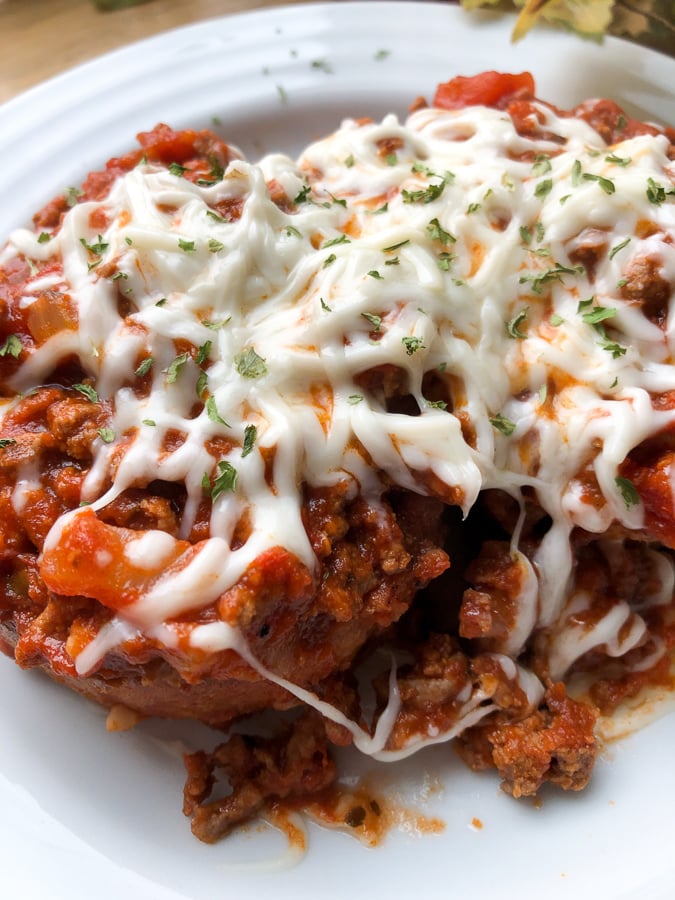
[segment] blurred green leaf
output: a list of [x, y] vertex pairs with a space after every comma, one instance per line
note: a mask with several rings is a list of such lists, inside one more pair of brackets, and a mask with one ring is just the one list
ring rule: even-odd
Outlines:
[[148, 0], [92, 0], [95, 6], [101, 10], [106, 11], [112, 11], [126, 8], [142, 4], [143, 3], [148, 2]]
[[540, 19], [573, 31], [583, 37], [598, 40], [605, 34], [611, 34], [675, 56], [675, 0], [460, 0], [462, 6], [469, 10], [485, 6], [509, 9], [517, 8], [521, 10], [512, 34], [513, 41], [523, 38]]
[[609, 31], [616, 36], [623, 37], [675, 56], [675, 0], [615, 0], [613, 19]]

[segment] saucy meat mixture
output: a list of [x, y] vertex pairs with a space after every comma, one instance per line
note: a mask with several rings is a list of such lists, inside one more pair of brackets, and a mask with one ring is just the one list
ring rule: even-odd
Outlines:
[[[275, 157], [257, 170], [212, 132], [157, 127], [139, 136], [140, 147], [50, 202], [0, 255], [0, 648], [22, 667], [34, 667], [107, 707], [120, 705], [140, 715], [194, 719], [222, 730], [261, 710], [289, 711], [269, 738], [232, 734], [214, 752], [188, 755], [184, 810], [198, 838], [213, 842], [275, 800], [298, 802], [327, 790], [338, 775], [329, 747], [350, 744], [382, 760], [396, 760], [432, 743], [451, 740], [472, 769], [496, 768], [507, 793], [533, 796], [546, 781], [572, 791], [587, 785], [598, 750], [596, 719], [655, 685], [672, 685], [675, 420], [674, 331], [673, 132], [632, 120], [609, 100], [589, 101], [568, 113], [536, 99], [530, 76], [486, 74], [440, 85], [431, 104], [416, 101], [408, 124], [351, 122], [293, 164]], [[501, 163], [491, 182], [437, 165], [433, 141]], [[493, 266], [512, 234], [520, 259], [511, 275]], [[628, 176], [640, 180], [637, 209], [617, 197]], [[226, 799], [209, 800], [220, 773], [232, 786]], [[355, 324], [334, 323], [358, 294]], [[535, 339], [555, 348], [543, 369]], [[508, 298], [492, 297], [500, 280], [513, 285]], [[411, 226], [399, 211], [419, 216]]]

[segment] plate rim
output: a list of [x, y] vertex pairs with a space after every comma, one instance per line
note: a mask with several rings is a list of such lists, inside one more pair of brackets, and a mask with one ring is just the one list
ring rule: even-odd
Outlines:
[[[0, 122], [8, 109], [12, 114], [14, 105], [29, 106], [48, 94], [53, 87], [59, 88], [65, 81], [96, 70], [101, 66], [105, 67], [130, 53], [142, 53], [150, 46], [173, 40], [178, 36], [188, 37], [213, 27], [214, 23], [233, 23], [253, 18], [272, 21], [279, 16], [304, 12], [311, 8], [326, 10], [334, 14], [339, 10], [346, 15], [351, 11], [367, 8], [372, 10], [373, 2], [362, 2], [328, 3], [298, 3], [252, 10], [211, 17], [189, 24], [166, 30], [99, 55], [24, 91], [0, 106]], [[380, 7], [399, 7], [414, 8], [418, 12], [424, 8], [439, 10], [439, 4], [431, 2], [416, 3], [412, 0], [386, 0]], [[484, 20], [494, 21], [498, 18], [504, 23], [514, 19], [488, 10], [480, 14]], [[607, 39], [610, 46], [636, 48], [632, 43], [612, 37]], [[157, 897], [174, 897], [178, 896], [163, 889]], [[675, 74], [675, 61], [666, 56], [659, 55], [672, 65]], [[645, 53], [660, 55], [646, 48], [638, 48]], [[449, 6], [449, 10], [460, 11], [459, 7]], [[180, 819], [180, 811], [176, 808], [176, 816]], [[186, 840], [191, 840], [190, 836], [186, 833]], [[5, 775], [0, 768], [0, 776]], [[62, 896], [54, 892], [54, 897]]]

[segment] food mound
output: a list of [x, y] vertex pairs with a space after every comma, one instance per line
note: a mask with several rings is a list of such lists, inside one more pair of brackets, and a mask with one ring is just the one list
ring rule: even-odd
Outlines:
[[[212, 133], [158, 127], [139, 136], [141, 146], [46, 206], [30, 228], [14, 231], [0, 256], [0, 381], [4, 398], [0, 425], [1, 645], [23, 667], [35, 666], [91, 699], [138, 715], [195, 719], [220, 729], [262, 710], [289, 710], [269, 738], [233, 735], [213, 752], [189, 755], [184, 807], [199, 838], [213, 841], [273, 800], [297, 801], [327, 789], [337, 776], [328, 745], [350, 744], [381, 761], [394, 761], [451, 738], [473, 768], [495, 767], [512, 795], [533, 795], [546, 780], [573, 791], [586, 786], [597, 752], [596, 719], [653, 686], [671, 684], [675, 530], [675, 322], [671, 310], [675, 280], [674, 132], [632, 120], [610, 101], [590, 101], [567, 113], [535, 98], [531, 76], [488, 74], [441, 84], [431, 105], [419, 100], [407, 119], [351, 120], [293, 160], [275, 153], [252, 165]], [[219, 769], [233, 788], [225, 799], [209, 800]]]

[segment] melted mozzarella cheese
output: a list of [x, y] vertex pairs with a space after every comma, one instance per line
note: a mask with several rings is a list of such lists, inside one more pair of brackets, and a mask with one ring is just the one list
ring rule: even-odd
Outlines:
[[[520, 554], [524, 574], [516, 625], [504, 651], [516, 656], [535, 628], [558, 626], [553, 668], [562, 673], [584, 648], [603, 644], [618, 654], [642, 639], [639, 616], [625, 641], [617, 642], [627, 612], [619, 607], [582, 643], [562, 624], [573, 564], [569, 535], [576, 526], [600, 534], [615, 520], [635, 530], [644, 522], [642, 506], [623, 499], [617, 469], [633, 447], [674, 421], [675, 412], [654, 410], [649, 392], [675, 390], [673, 316], [660, 328], [622, 297], [620, 283], [641, 259], [655, 260], [662, 279], [675, 281], [673, 200], [656, 204], [647, 197], [650, 181], [668, 187], [673, 176], [665, 137], [634, 137], [608, 150], [590, 125], [541, 107], [543, 130], [561, 135], [561, 141], [521, 137], [505, 112], [478, 107], [456, 111], [421, 109], [402, 124], [393, 115], [376, 124], [347, 121], [335, 133], [309, 147], [297, 161], [275, 154], [255, 165], [236, 159], [216, 185], [196, 185], [158, 166], [142, 164], [116, 181], [105, 200], [75, 205], [48, 243], [24, 229], [14, 233], [4, 256], [21, 253], [38, 261], [61, 256], [64, 282], [78, 309], [79, 330], [55, 334], [23, 363], [13, 382], [18, 391], [32, 387], [66, 354], [75, 353], [103, 399], [112, 401], [114, 441], [98, 442], [82, 498], [99, 510], [128, 488], [160, 479], [183, 482], [188, 492], [180, 537], [188, 537], [205, 490], [229, 466], [237, 478], [214, 499], [209, 539], [177, 578], [156, 582], [149, 594], [119, 614], [77, 658], [78, 671], [88, 673], [117, 645], [140, 630], [172, 640], [168, 618], [219, 597], [267, 547], [283, 546], [315, 571], [315, 559], [302, 523], [300, 486], [349, 483], [376, 504], [386, 482], [424, 493], [430, 472], [455, 495], [466, 514], [483, 489], [498, 488], [518, 498], [527, 487], [553, 521], [531, 564]], [[400, 370], [420, 415], [393, 413], [363, 375], [384, 365]], [[241, 636], [224, 623], [196, 627], [191, 642], [203, 650], [234, 648], [266, 677], [283, 683], [253, 660]], [[455, 402], [447, 407], [425, 397], [425, 380], [432, 372]], [[574, 253], [599, 234], [603, 245], [591, 273]], [[134, 391], [138, 359], [152, 359], [150, 391]], [[473, 695], [460, 719], [469, 725], [490, 711]], [[131, 551], [162, 559], [163, 547], [154, 536]], [[287, 194], [290, 213], [275, 205], [267, 188], [272, 179]], [[214, 213], [219, 204], [241, 202], [241, 216], [230, 221]], [[231, 545], [235, 527], [246, 515], [251, 534], [241, 546]], [[597, 495], [590, 504], [581, 477], [585, 471], [598, 483]], [[369, 752], [382, 752], [383, 742], [352, 732]], [[534, 703], [542, 696], [527, 677], [513, 671]], [[30, 287], [26, 306], [51, 282], [47, 275]], [[218, 437], [228, 449], [215, 459], [207, 445]], [[47, 541], [57, 547], [64, 520], [58, 520]], [[169, 432], [182, 436], [176, 449], [165, 449]], [[117, 292], [122, 290], [131, 312], [121, 315]], [[98, 241], [103, 250], [92, 267], [90, 246]], [[271, 476], [262, 455], [274, 450]], [[100, 236], [89, 222], [110, 222]], [[116, 279], [99, 274], [112, 266]]]

